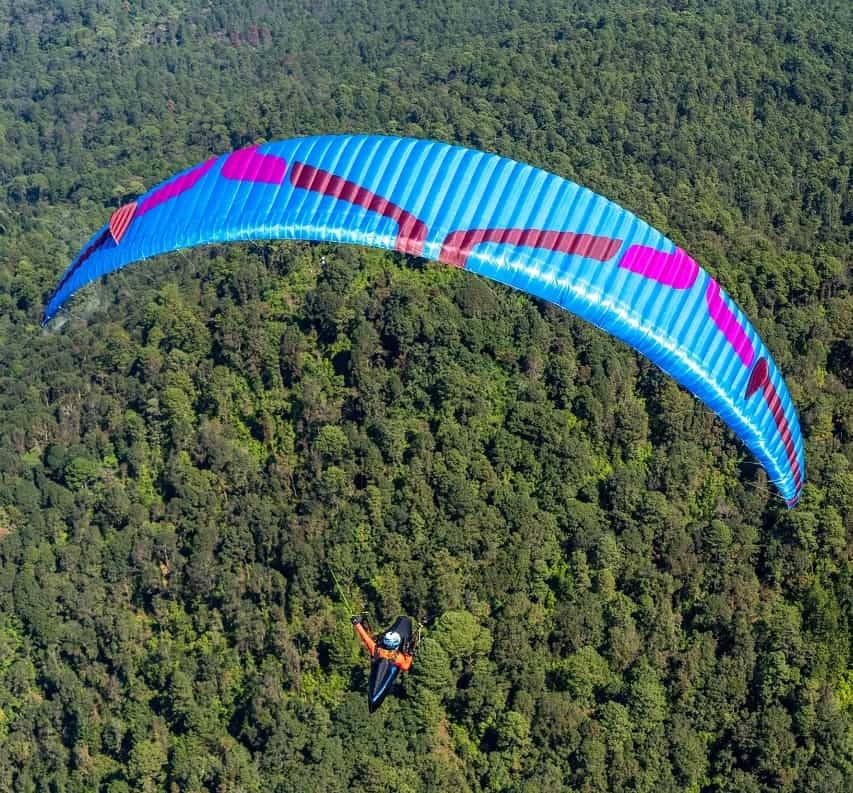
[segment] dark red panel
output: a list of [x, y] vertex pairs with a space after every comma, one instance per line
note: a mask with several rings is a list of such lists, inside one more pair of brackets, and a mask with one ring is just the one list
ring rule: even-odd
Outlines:
[[758, 390], [764, 386], [768, 379], [768, 364], [765, 358], [761, 357], [755, 365], [750, 375], [746, 390], [745, 397], [749, 398]]
[[451, 232], [444, 240], [439, 258], [442, 262], [462, 268], [466, 266], [468, 257], [475, 246], [487, 242], [491, 242], [544, 249], [604, 261], [613, 257], [621, 245], [622, 241], [595, 235], [550, 230], [515, 228], [465, 229]]
[[412, 255], [421, 255], [427, 234], [427, 227], [421, 220], [392, 202], [353, 182], [313, 166], [298, 162], [293, 165], [290, 174], [290, 180], [295, 187], [315, 192], [356, 205], [390, 219], [398, 223], [398, 232], [395, 244], [395, 250]]

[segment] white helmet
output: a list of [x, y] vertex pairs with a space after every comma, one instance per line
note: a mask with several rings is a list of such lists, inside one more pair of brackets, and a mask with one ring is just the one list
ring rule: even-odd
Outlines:
[[382, 644], [386, 649], [395, 650], [400, 646], [401, 640], [401, 636], [395, 631], [387, 631], [382, 638]]

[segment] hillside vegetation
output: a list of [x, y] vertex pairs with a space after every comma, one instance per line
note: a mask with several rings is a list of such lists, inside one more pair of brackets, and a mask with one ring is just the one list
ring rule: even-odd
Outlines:
[[[853, 6], [843, 1], [410, 1], [0, 0], [0, 791], [61, 791], [494, 791], [813, 792], [853, 790], [853, 365], [851, 71]], [[802, 503], [789, 512], [749, 453], [708, 409], [628, 347], [565, 312], [458, 271], [375, 250], [289, 243], [216, 246], [163, 257], [88, 287], [49, 330], [38, 327], [44, 300], [69, 260], [113, 209], [183, 167], [251, 142], [324, 132], [377, 132], [435, 138], [522, 159], [598, 190], [665, 231], [720, 281], [754, 322], [787, 379], [806, 437], [807, 480]], [[333, 571], [353, 604], [370, 610], [375, 626], [407, 612], [427, 625], [415, 667], [374, 716], [366, 715], [367, 659], [354, 637]]]

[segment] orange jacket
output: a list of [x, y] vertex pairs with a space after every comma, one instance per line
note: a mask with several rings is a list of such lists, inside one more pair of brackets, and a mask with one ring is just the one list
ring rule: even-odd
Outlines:
[[360, 621], [353, 623], [354, 628], [359, 638], [372, 657], [377, 657], [389, 660], [403, 672], [408, 671], [412, 664], [413, 656], [398, 650], [394, 651], [386, 649], [378, 645]]

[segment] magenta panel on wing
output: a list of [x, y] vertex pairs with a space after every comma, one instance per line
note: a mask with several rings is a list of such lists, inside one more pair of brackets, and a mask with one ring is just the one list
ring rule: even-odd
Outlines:
[[709, 314], [742, 361], [745, 366], [751, 366], [754, 356], [754, 350], [753, 346], [736, 316], [726, 304], [723, 299], [720, 286], [713, 278], [709, 278], [706, 294], [706, 298]]
[[644, 245], [631, 245], [622, 257], [619, 263], [620, 267], [673, 288], [680, 289], [687, 289], [691, 287], [697, 278], [700, 269], [697, 263], [678, 247], [671, 253], [662, 252]]
[[279, 184], [283, 182], [287, 167], [286, 160], [278, 156], [259, 152], [257, 146], [234, 151], [227, 158], [222, 168], [222, 176], [228, 179], [271, 184]]
[[160, 205], [183, 194], [194, 187], [199, 180], [212, 168], [217, 158], [211, 158], [193, 169], [162, 186], [153, 192], [139, 204], [136, 214], [137, 218]]

